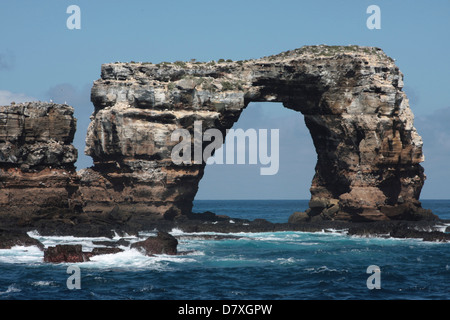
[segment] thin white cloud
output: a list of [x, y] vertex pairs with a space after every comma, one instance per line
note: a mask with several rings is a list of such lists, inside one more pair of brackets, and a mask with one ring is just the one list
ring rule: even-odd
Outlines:
[[4, 50], [0, 51], [0, 70], [11, 70], [14, 68], [15, 56], [11, 51], [7, 50]]
[[29, 96], [23, 93], [15, 93], [8, 91], [4, 90], [0, 90], [0, 105], [9, 105], [12, 103], [10, 102], [20, 103], [33, 101], [37, 101], [38, 99]]

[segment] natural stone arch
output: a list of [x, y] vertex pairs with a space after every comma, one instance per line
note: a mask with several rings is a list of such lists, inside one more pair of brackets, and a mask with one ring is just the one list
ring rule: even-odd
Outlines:
[[315, 175], [312, 182], [310, 208], [307, 212], [294, 214], [291, 220], [332, 219], [357, 221], [399, 219], [423, 219], [429, 214], [421, 206], [419, 199], [425, 176], [420, 163], [423, 159], [422, 142], [413, 125], [413, 117], [403, 88], [403, 76], [393, 61], [378, 48], [349, 46], [309, 46], [256, 60], [242, 61], [225, 61], [204, 63], [182, 62], [154, 64], [146, 63], [119, 63], [102, 65], [101, 78], [94, 83], [91, 97], [95, 110], [88, 132], [86, 153], [93, 157], [95, 167], [82, 171], [80, 189], [86, 213], [109, 211], [113, 205], [142, 219], [165, 218], [170, 219], [190, 213], [205, 164], [175, 165], [171, 159], [171, 149], [177, 143], [170, 140], [171, 133], [176, 129], [183, 128], [194, 134], [194, 122], [201, 119], [203, 129], [216, 128], [225, 133], [238, 118], [243, 109], [251, 102], [269, 101], [282, 102], [285, 107], [301, 112], [310, 131], [318, 157]]

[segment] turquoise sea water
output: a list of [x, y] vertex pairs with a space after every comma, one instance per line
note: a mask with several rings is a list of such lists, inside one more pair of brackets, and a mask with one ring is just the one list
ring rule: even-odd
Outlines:
[[[0, 299], [159, 299], [170, 300], [265, 299], [269, 300], [294, 299], [450, 299], [450, 243], [436, 243], [424, 242], [418, 239], [396, 239], [352, 237], [334, 232], [310, 233], [296, 232], [238, 234], [242, 239], [211, 240], [183, 239], [179, 241], [179, 251], [190, 251], [188, 255], [147, 257], [128, 247], [122, 247], [125, 251], [117, 254], [97, 256], [90, 261], [79, 264], [81, 289], [68, 290], [67, 285], [69, 264], [46, 264], [42, 262], [43, 253], [34, 247], [17, 247], [7, 250], [0, 250]], [[307, 208], [307, 201], [265, 201], [195, 201], [195, 211], [200, 212], [208, 210], [233, 217], [250, 219], [263, 218], [273, 222], [285, 222], [292, 212]], [[60, 243], [82, 243], [86, 252], [93, 247], [92, 240], [109, 240], [104, 238], [42, 237], [36, 233], [30, 233], [48, 247]], [[430, 201], [423, 201], [423, 206], [431, 209], [442, 218], [450, 220], [450, 201]], [[369, 290], [366, 283], [369, 275], [366, 271], [371, 264], [380, 267], [380, 289]], [[132, 243], [152, 235], [152, 230], [146, 230], [138, 237], [128, 237]], [[172, 230], [173, 235], [187, 235], [178, 230]]]

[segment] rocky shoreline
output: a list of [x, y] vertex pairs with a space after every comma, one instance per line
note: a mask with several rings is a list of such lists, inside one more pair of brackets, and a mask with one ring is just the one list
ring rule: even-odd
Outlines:
[[[273, 223], [263, 219], [248, 220], [216, 215], [210, 212], [199, 214], [194, 214], [174, 220], [161, 220], [139, 226], [132, 223], [125, 223], [119, 224], [110, 217], [100, 221], [87, 221], [78, 225], [72, 222], [57, 220], [42, 220], [40, 225], [26, 226], [5, 229], [4, 226], [0, 226], [0, 249], [8, 249], [14, 246], [36, 246], [45, 252], [44, 262], [78, 262], [89, 261], [90, 257], [102, 254], [108, 254], [120, 252], [119, 245], [130, 245], [124, 238], [114, 242], [106, 242], [93, 243], [99, 246], [91, 252], [84, 252], [79, 245], [62, 245], [55, 247], [44, 248], [43, 244], [30, 236], [28, 232], [35, 231], [44, 236], [105, 237], [112, 238], [118, 235], [122, 237], [132, 235], [138, 236], [141, 231], [157, 231], [157, 236], [133, 244], [130, 246], [141, 250], [145, 255], [162, 254], [184, 254], [176, 251], [177, 239], [201, 239], [206, 240], [237, 239], [241, 237], [231, 234], [240, 233], [279, 232], [288, 231], [311, 232], [336, 232], [351, 236], [414, 239], [437, 242], [450, 242], [450, 220], [394, 221], [354, 222], [323, 220], [310, 221], [291, 223]], [[169, 233], [175, 229], [180, 230], [188, 235], [173, 236]]]
[[[35, 231], [44, 236], [104, 237], [111, 238], [118, 235], [138, 235], [139, 232], [156, 230], [168, 232], [176, 228], [187, 233], [209, 232], [222, 233], [240, 233], [295, 231], [310, 232], [322, 232], [329, 229], [338, 230], [344, 230], [350, 235], [377, 236], [386, 236], [402, 238], [423, 238], [430, 241], [443, 240], [450, 240], [450, 227], [444, 232], [446, 226], [450, 224], [450, 220], [435, 219], [415, 221], [399, 220], [374, 221], [366, 222], [352, 222], [336, 220], [316, 220], [279, 223], [275, 223], [262, 219], [248, 220], [219, 215], [210, 212], [196, 213], [171, 220], [145, 220], [145, 217], [133, 216], [127, 221], [120, 220], [110, 214], [100, 217], [88, 217], [81, 214], [71, 216], [65, 213], [62, 219], [60, 214], [56, 213], [45, 215], [38, 220], [32, 220], [22, 224], [16, 224], [10, 220], [0, 219], [0, 242], [5, 242], [9, 235], [13, 236], [24, 234], [30, 231]], [[22, 238], [18, 237], [18, 242], [23, 242]]]

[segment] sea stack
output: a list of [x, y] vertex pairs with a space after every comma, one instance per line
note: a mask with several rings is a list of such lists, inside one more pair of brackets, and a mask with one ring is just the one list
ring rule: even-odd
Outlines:
[[32, 223], [49, 214], [64, 211], [76, 211], [79, 204], [75, 194], [78, 190], [79, 180], [74, 164], [77, 159], [77, 150], [72, 144], [76, 128], [76, 120], [73, 115], [74, 109], [68, 105], [43, 102], [31, 102], [19, 104], [12, 104], [8, 106], [0, 106], [0, 214], [2, 227], [9, 225], [15, 227]]

